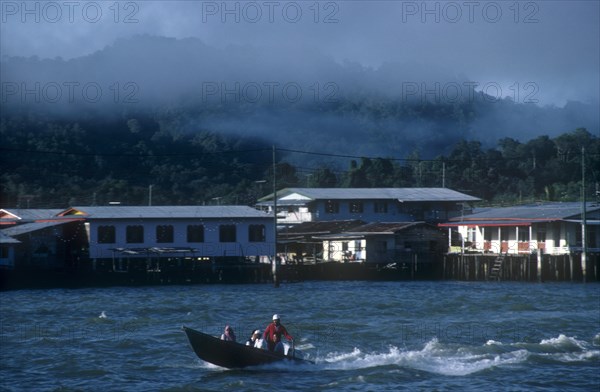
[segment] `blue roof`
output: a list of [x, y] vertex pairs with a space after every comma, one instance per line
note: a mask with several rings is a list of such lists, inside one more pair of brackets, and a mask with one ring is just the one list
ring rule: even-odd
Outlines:
[[64, 210], [61, 209], [2, 209], [1, 212], [9, 216], [3, 216], [1, 220], [14, 221], [16, 220], [31, 221], [43, 219], [50, 219], [54, 217], [58, 214]]
[[20, 241], [16, 239], [15, 239], [10, 236], [6, 234], [2, 231], [0, 231], [0, 244], [16, 244], [20, 243]]
[[16, 236], [40, 230], [51, 227], [73, 222], [72, 220], [53, 220], [55, 221], [39, 222], [27, 223], [13, 226], [1, 230], [2, 233], [9, 236]]
[[[388, 200], [393, 199], [403, 202], [418, 202], [441, 201], [453, 202], [478, 201], [481, 199], [468, 195], [446, 188], [286, 188], [277, 192], [278, 199], [284, 197], [297, 194], [311, 200], [324, 199], [329, 199], [362, 200], [373, 199]], [[273, 193], [261, 199], [261, 201], [272, 200]]]
[[158, 219], [169, 218], [175, 219], [196, 218], [213, 219], [226, 218], [268, 218], [272, 216], [264, 212], [248, 206], [120, 206], [90, 206], [74, 207], [66, 211], [63, 216], [79, 216], [89, 219], [120, 219], [143, 218], [154, 218]]
[[[494, 208], [483, 208], [478, 210], [473, 214], [463, 216], [454, 218], [449, 222], [441, 225], [449, 225], [454, 226], [464, 224], [491, 225], [524, 224], [538, 222], [549, 222], [580, 218], [581, 212], [582, 204], [578, 202], [557, 202], [553, 203], [534, 204], [508, 207]], [[600, 206], [596, 203], [586, 203], [586, 210], [588, 213], [600, 211]]]

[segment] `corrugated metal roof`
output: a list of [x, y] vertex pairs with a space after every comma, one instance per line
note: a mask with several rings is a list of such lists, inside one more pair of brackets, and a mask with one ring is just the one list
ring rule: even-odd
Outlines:
[[199, 249], [192, 248], [188, 247], [147, 247], [145, 248], [116, 248], [108, 249], [114, 252], [120, 254], [131, 255], [135, 255], [160, 254], [175, 253], [184, 254], [191, 253], [199, 251]]
[[46, 228], [60, 225], [68, 223], [73, 222], [72, 220], [58, 220], [54, 221], [40, 222], [28, 223], [14, 226], [1, 230], [1, 232], [9, 236], [16, 236], [29, 233], [35, 231], [41, 230]]
[[20, 243], [20, 241], [11, 237], [3, 232], [1, 230], [0, 232], [0, 244], [16, 244]]
[[526, 219], [511, 219], [509, 220], [473, 220], [458, 222], [451, 222], [441, 223], [437, 226], [442, 227], [472, 226], [481, 226], [479, 227], [491, 226], [495, 227], [500, 226], [529, 226], [533, 223], [538, 222], [548, 222], [541, 220], [536, 220], [534, 221]]
[[[308, 205], [311, 201], [312, 200], [277, 200], [278, 207], [297, 206], [304, 206]], [[263, 206], [270, 207], [274, 204], [272, 200], [268, 201], [266, 201], [260, 202], [255, 205], [259, 206]]]
[[[490, 226], [497, 225], [520, 225], [529, 224], [537, 222], [549, 222], [566, 220], [570, 218], [577, 217], [581, 214], [581, 203], [577, 202], [564, 202], [562, 203], [553, 203], [535, 204], [509, 207], [495, 208], [487, 208], [473, 214], [454, 218], [449, 222], [442, 224], [442, 226], [473, 225], [486, 225]], [[600, 210], [600, 206], [594, 203], [588, 203], [585, 210], [589, 212]]]
[[120, 219], [143, 218], [154, 218], [158, 219], [169, 218], [226, 218], [270, 218], [269, 214], [247, 206], [90, 206], [84, 207], [73, 207], [74, 210], [82, 212], [85, 219]]
[[278, 236], [282, 237], [291, 236], [302, 235], [319, 234], [340, 233], [365, 224], [365, 222], [360, 220], [342, 220], [340, 221], [328, 221], [306, 222], [278, 231]]
[[356, 227], [346, 231], [347, 233], [362, 234], [368, 234], [381, 233], [392, 234], [403, 230], [416, 225], [424, 224], [424, 222], [393, 222], [379, 223], [370, 223], [362, 226]]
[[[2, 209], [0, 212], [6, 213], [11, 215], [2, 216], [2, 220], [29, 220], [50, 219], [57, 216], [57, 215], [64, 210], [58, 209]], [[17, 218], [11, 217], [16, 216]]]
[[[395, 199], [403, 202], [420, 201], [478, 201], [481, 199], [446, 188], [286, 188], [277, 192], [278, 197], [284, 197], [291, 194], [296, 193], [314, 200], [321, 199], [386, 199], [384, 200]], [[261, 201], [271, 200], [274, 196], [271, 194], [261, 199]]]
[[[600, 226], [600, 220], [586, 220], [586, 225], [591, 226]], [[566, 222], [579, 223], [580, 225], [582, 221], [580, 219], [578, 220], [571, 220], [567, 219]]]

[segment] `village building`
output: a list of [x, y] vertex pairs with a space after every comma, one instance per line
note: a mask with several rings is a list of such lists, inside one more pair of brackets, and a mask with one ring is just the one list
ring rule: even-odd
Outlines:
[[[582, 251], [582, 204], [577, 202], [536, 204], [499, 208], [482, 208], [471, 214], [454, 218], [447, 222], [438, 224], [441, 228], [448, 228], [449, 252], [489, 253], [494, 254], [523, 254], [538, 253], [553, 255], [571, 254]], [[600, 253], [600, 205], [596, 203], [586, 203], [586, 242], [588, 252]], [[459, 236], [452, 236], [453, 231]]]
[[20, 241], [0, 231], [0, 269], [14, 269], [15, 261], [15, 250], [17, 245], [21, 243]]
[[[408, 254], [407, 249], [418, 247], [421, 254], [430, 254], [430, 249], [446, 248], [445, 238], [441, 238], [439, 229], [426, 225], [446, 221], [450, 218], [472, 213], [472, 204], [480, 199], [446, 188], [286, 188], [277, 192], [278, 252], [284, 261], [310, 262], [315, 261], [371, 262], [375, 263], [397, 261]], [[273, 213], [273, 193], [259, 200], [258, 207]], [[417, 230], [428, 245], [423, 246], [422, 241], [414, 241]], [[354, 232], [357, 226], [363, 226], [364, 231]]]
[[[3, 253], [7, 258], [2, 257], [1, 267], [7, 269], [61, 270], [68, 269], [76, 269], [80, 260], [86, 258], [85, 254], [87, 241], [82, 219], [76, 217], [64, 218], [59, 218], [58, 214], [63, 210], [57, 209], [0, 209], [0, 232], [4, 238], [2, 242]], [[17, 241], [5, 245], [7, 237]]]
[[273, 218], [261, 211], [245, 206], [90, 206], [65, 209], [21, 210], [0, 210], [1, 227], [1, 248], [0, 267], [10, 269], [67, 269], [96, 268], [103, 265], [110, 269], [128, 268], [128, 261], [138, 259], [146, 261], [150, 259], [157, 261], [183, 257], [207, 260], [214, 258], [246, 258], [251, 257], [255, 260], [273, 255]]
[[2, 233], [19, 241], [19, 244], [15, 246], [14, 262], [11, 268], [48, 270], [65, 269], [77, 269], [78, 261], [85, 257], [85, 232], [82, 220], [49, 220], [49, 221], [25, 223], [3, 229]]
[[[470, 204], [481, 199], [446, 188], [285, 188], [277, 192], [277, 209], [278, 225], [282, 226], [299, 224], [305, 222], [324, 221], [361, 220], [365, 222], [411, 222], [415, 221], [436, 222], [444, 222], [451, 218], [472, 213], [472, 208]], [[260, 199], [257, 206], [268, 211], [272, 214], [274, 203], [274, 198], [272, 193]]]
[[0, 209], [0, 229], [3, 228], [14, 225], [34, 222], [56, 218], [56, 216], [64, 209]]
[[74, 207], [60, 213], [60, 218], [77, 217], [85, 220], [85, 228], [89, 245], [89, 257], [95, 270], [100, 265], [108, 265], [114, 269], [128, 269], [131, 262], [136, 260], [155, 261], [185, 258], [199, 260], [206, 260], [214, 258], [253, 258], [257, 262], [262, 257], [273, 255], [273, 218], [263, 212], [247, 206], [91, 206], [87, 207]]
[[278, 235], [278, 253], [284, 262], [310, 263], [315, 262], [370, 263], [382, 263], [405, 262], [411, 261], [418, 257], [425, 258], [430, 262], [442, 256], [446, 246], [446, 240], [445, 233], [435, 226], [421, 222], [386, 222], [368, 223], [358, 220], [343, 221], [307, 222], [281, 229]]
[[332, 235], [339, 234], [365, 224], [365, 222], [360, 220], [339, 220], [341, 221], [306, 222], [291, 226], [287, 226], [278, 230], [278, 253], [283, 263], [310, 263], [328, 261], [328, 255], [324, 255], [324, 241], [316, 238], [317, 236]]
[[425, 258], [431, 263], [437, 258], [441, 258], [445, 249], [445, 236], [437, 227], [423, 222], [387, 222], [383, 223], [371, 223], [349, 229], [339, 234], [317, 235], [312, 238], [323, 241], [324, 259], [329, 261], [348, 262], [391, 263], [410, 263], [419, 258]]

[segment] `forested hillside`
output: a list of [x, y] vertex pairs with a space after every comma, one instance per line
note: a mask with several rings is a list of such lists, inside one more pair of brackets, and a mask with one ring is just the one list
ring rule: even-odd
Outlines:
[[[327, 55], [293, 50], [283, 56], [278, 52], [266, 53], [258, 47], [231, 45], [225, 48], [208, 45], [198, 38], [178, 39], [144, 35], [118, 40], [99, 51], [71, 59], [4, 57], [0, 60], [0, 79], [2, 83], [2, 110], [0, 114], [2, 207], [59, 207], [117, 202], [128, 204], [253, 204], [257, 198], [272, 191], [272, 146], [276, 146], [276, 186], [374, 187], [444, 186], [481, 197], [489, 203], [510, 203], [537, 200], [575, 200], [580, 197], [581, 149], [585, 145], [589, 197], [594, 197], [598, 181], [600, 120], [595, 102], [568, 102], [561, 107], [536, 104], [540, 83], [520, 81], [504, 86], [503, 92], [485, 88], [486, 83], [447, 72], [443, 65], [428, 63], [425, 68], [389, 61], [374, 69], [348, 61], [338, 61]], [[499, 88], [499, 81], [486, 81]]]
[[[569, 102], [560, 107], [540, 104], [538, 92], [547, 87], [534, 82], [518, 81], [499, 89], [485, 87], [501, 85], [499, 80], [473, 80], [468, 75], [458, 76], [444, 68], [443, 64], [430, 63], [417, 67], [402, 63], [387, 62], [376, 68], [368, 67], [348, 61], [337, 61], [327, 55], [293, 50], [283, 56], [278, 52], [265, 52], [256, 47], [231, 45], [226, 48], [211, 46], [196, 38], [180, 39], [152, 36], [134, 36], [114, 43], [91, 54], [67, 60], [59, 58], [50, 59], [7, 57], [0, 58], [0, 78], [3, 82], [2, 106], [4, 114], [36, 113], [36, 123], [42, 113], [67, 118], [99, 138], [108, 132], [121, 132], [128, 120], [136, 119], [143, 124], [142, 131], [151, 138], [157, 131], [178, 134], [207, 132], [234, 138], [256, 137], [287, 148], [362, 156], [386, 156], [403, 158], [416, 151], [426, 159], [450, 154], [454, 144], [463, 139], [480, 141], [484, 149], [495, 147], [499, 139], [510, 136], [523, 142], [541, 135], [553, 137], [582, 127], [595, 135], [600, 135], [600, 121], [596, 102]], [[305, 156], [293, 164], [314, 166], [324, 160]], [[82, 113], [91, 113], [86, 121]]]
[[585, 163], [588, 199], [596, 199], [600, 169], [600, 139], [584, 129], [569, 130], [558, 137], [540, 136], [525, 142], [503, 137], [494, 148], [487, 148], [478, 140], [461, 140], [448, 147], [450, 154], [422, 160], [417, 150], [407, 156], [361, 157], [353, 151], [326, 145], [310, 150], [295, 150], [273, 141], [246, 136], [228, 136], [205, 130], [189, 130], [189, 123], [176, 115], [81, 116], [77, 121], [28, 113], [2, 116], [0, 126], [2, 172], [1, 176], [2, 192], [1, 207], [60, 208], [72, 205], [105, 204], [116, 201], [126, 204], [148, 204], [151, 196], [153, 204], [252, 204], [260, 197], [272, 191], [272, 144], [277, 146], [277, 187], [296, 186], [327, 187], [447, 187], [480, 197], [488, 203], [514, 203], [544, 200], [580, 200], [582, 146], [586, 149]]

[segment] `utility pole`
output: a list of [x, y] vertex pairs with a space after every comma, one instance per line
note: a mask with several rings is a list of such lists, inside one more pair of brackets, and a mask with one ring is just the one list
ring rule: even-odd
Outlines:
[[148, 190], [148, 206], [152, 206], [152, 193], [153, 185], [149, 185]]
[[583, 283], [586, 283], [587, 256], [586, 235], [586, 196], [585, 173], [585, 148], [583, 145], [582, 148], [581, 158], [582, 164], [582, 217], [581, 225], [582, 243], [581, 266], [583, 279]]
[[442, 162], [442, 188], [445, 188], [445, 183], [446, 171], [446, 167], [445, 162]]
[[272, 270], [274, 285], [276, 288], [279, 287], [279, 284], [277, 272], [278, 267], [277, 264], [277, 196], [276, 173], [276, 150], [275, 145], [273, 145], [272, 154], [273, 176], [272, 180], [273, 184], [273, 216], [274, 220], [273, 235], [274, 240], [273, 243], [273, 255]]

